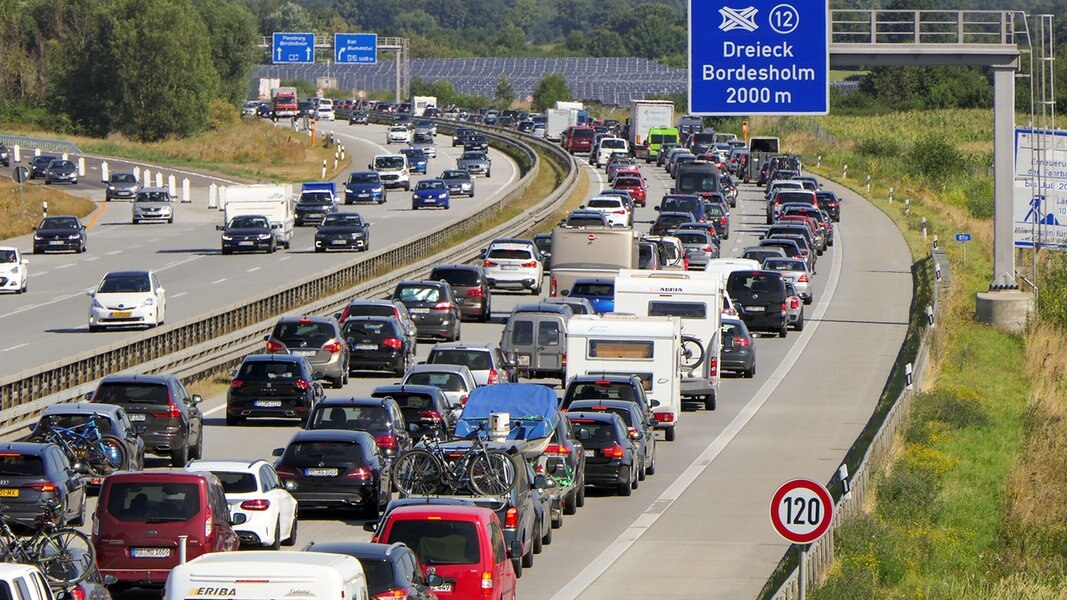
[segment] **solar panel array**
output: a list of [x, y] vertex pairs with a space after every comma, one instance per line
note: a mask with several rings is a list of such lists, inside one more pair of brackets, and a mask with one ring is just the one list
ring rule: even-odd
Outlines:
[[[544, 75], [559, 72], [566, 79], [575, 99], [613, 105], [627, 105], [633, 100], [685, 92], [687, 88], [687, 71], [669, 67], [648, 59], [615, 57], [603, 58], [520, 58], [414, 59], [410, 61], [412, 76], [428, 81], [449, 80], [457, 92], [491, 98], [500, 75], [505, 75], [520, 100], [531, 94]], [[259, 67], [259, 77], [264, 77], [315, 82], [318, 77], [335, 77], [341, 89], [376, 91], [395, 89], [395, 63], [391, 60], [380, 60], [376, 65], [264, 65]]]

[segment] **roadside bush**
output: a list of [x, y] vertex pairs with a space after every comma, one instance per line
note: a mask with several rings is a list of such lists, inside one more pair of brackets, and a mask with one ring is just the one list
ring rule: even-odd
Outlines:
[[868, 138], [860, 140], [856, 146], [856, 151], [865, 156], [880, 157], [898, 157], [902, 155], [904, 151], [903, 146], [895, 139], [888, 137], [882, 137], [880, 138]]
[[210, 108], [208, 120], [208, 129], [216, 131], [235, 124], [240, 121], [240, 116], [238, 110], [233, 105], [226, 101], [221, 99], [216, 99], [212, 104]]
[[885, 519], [898, 522], [912, 522], [931, 518], [939, 513], [941, 504], [938, 497], [942, 488], [942, 476], [953, 464], [948, 457], [927, 446], [916, 444], [909, 444], [891, 471], [884, 475], [877, 488], [878, 501], [877, 510], [878, 515]]
[[962, 153], [953, 145], [941, 137], [929, 135], [916, 141], [907, 155], [907, 163], [921, 176], [929, 180], [940, 182], [952, 176], [959, 175], [966, 166], [966, 161]]
[[1047, 261], [1040, 280], [1038, 310], [1040, 319], [1055, 327], [1067, 328], [1067, 255], [1060, 253], [1050, 253], [1045, 257]]
[[899, 583], [904, 577], [907, 571], [904, 541], [896, 530], [888, 526], [876, 517], [867, 513], [863, 513], [850, 519], [837, 529], [834, 535], [835, 551], [845, 557], [867, 557], [863, 562], [871, 567], [876, 576], [878, 583], [882, 585], [893, 585]]
[[980, 426], [986, 423], [987, 419], [981, 408], [977, 393], [970, 389], [961, 387], [949, 388], [938, 387], [917, 395], [913, 402], [912, 410], [903, 433], [904, 441], [913, 444], [930, 444], [937, 440], [939, 436], [949, 431], [974, 426]]

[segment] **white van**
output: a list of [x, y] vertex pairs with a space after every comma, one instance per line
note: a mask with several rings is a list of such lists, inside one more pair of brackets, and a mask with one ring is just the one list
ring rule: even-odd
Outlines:
[[655, 428], [665, 430], [668, 442], [674, 440], [674, 429], [681, 411], [681, 386], [678, 348], [681, 342], [681, 321], [675, 317], [639, 317], [628, 314], [609, 313], [604, 315], [575, 315], [568, 322], [567, 355], [567, 379], [581, 375], [635, 375], [641, 380], [648, 398], [659, 402], [652, 410], [659, 424]]
[[283, 598], [334, 598], [348, 600], [369, 600], [365, 575], [360, 561], [352, 556], [325, 553], [288, 551], [248, 551], [242, 552], [208, 553], [173, 568], [167, 579], [163, 594], [165, 600], [216, 600], [222, 598], [248, 600], [271, 600]]
[[623, 269], [619, 271], [615, 286], [615, 312], [630, 313], [640, 316], [672, 316], [681, 318], [682, 354], [679, 366], [682, 372], [681, 397], [696, 402], [702, 402], [706, 410], [714, 410], [720, 381], [719, 367], [721, 356], [722, 281], [717, 273], [686, 271], [652, 271]]

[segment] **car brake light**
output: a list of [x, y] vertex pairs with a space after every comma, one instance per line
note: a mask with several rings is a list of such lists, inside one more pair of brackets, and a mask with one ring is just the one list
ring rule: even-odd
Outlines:
[[436, 422], [441, 421], [443, 417], [442, 417], [441, 413], [435, 410], [421, 410], [417, 413], [420, 420], [431, 420]]
[[713, 378], [718, 376], [718, 357], [711, 357], [709, 363], [709, 376]]
[[516, 507], [511, 507], [506, 511], [505, 518], [504, 527], [507, 529], [516, 529], [518, 526], [518, 511]]
[[343, 348], [342, 344], [338, 341], [334, 341], [326, 344], [322, 347], [322, 350], [331, 353], [336, 353], [340, 352]]
[[281, 466], [276, 468], [276, 471], [280, 478], [284, 479], [291, 478], [295, 478], [299, 477], [299, 473], [294, 469], [290, 467]]
[[172, 403], [168, 405], [167, 412], [152, 413], [152, 416], [159, 418], [164, 418], [179, 419], [183, 416], [180, 410], [175, 404]]
[[531, 262], [523, 263], [522, 262], [521, 267], [526, 268], [534, 268], [539, 264], [535, 261], [529, 261]]
[[781, 305], [781, 311], [782, 313], [786, 313], [787, 311], [787, 306], [785, 302], [784, 301]]
[[655, 419], [661, 423], [669, 423], [674, 422], [675, 418], [675, 414], [672, 412], [654, 412]]
[[684, 257], [686, 258], [683, 258], [683, 268], [688, 271], [690, 267], [690, 265], [688, 257]]
[[370, 479], [372, 475], [372, 471], [366, 467], [361, 467], [357, 468], [346, 474], [345, 478], [364, 479], [362, 480]]
[[568, 456], [570, 453], [572, 448], [565, 444], [550, 444], [544, 449], [544, 454], [558, 456]]
[[488, 571], [483, 571], [481, 579], [481, 588], [483, 592], [488, 591], [492, 591], [494, 587], [494, 582], [492, 577], [492, 573]]
[[29, 483], [26, 487], [30, 488], [38, 492], [43, 493], [48, 493], [55, 492], [57, 488], [55, 483], [50, 481], [46, 481], [42, 482], [35, 482]]
[[498, 371], [495, 369], [490, 369], [487, 382], [490, 385], [500, 383], [500, 377]]
[[747, 347], [751, 344], [750, 340], [747, 338], [734, 338], [733, 343], [734, 346]]
[[397, 449], [397, 438], [392, 433], [374, 437], [379, 448], [386, 449], [390, 449], [394, 450]]
[[440, 302], [437, 302], [433, 307], [434, 310], [446, 310], [451, 309], [452, 305], [450, 301], [444, 301]]
[[720, 224], [724, 226], [728, 224], [728, 218], [725, 216], [721, 216], [719, 220]]
[[601, 452], [605, 457], [612, 458], [617, 458], [619, 459], [624, 458], [624, 454], [623, 449], [619, 443], [615, 442], [612, 446], [602, 449]]
[[475, 288], [471, 289], [466, 292], [466, 297], [484, 297], [485, 295], [484, 291], [480, 288]]
[[239, 379], [235, 379], [231, 381], [230, 386], [232, 388], [239, 388], [243, 385], [244, 381]]
[[712, 249], [710, 245], [707, 245], [703, 247], [702, 251], [707, 253], [711, 253], [712, 251]]
[[460, 403], [461, 405], [465, 405], [468, 399], [468, 397], [465, 393], [460, 399]]
[[75, 586], [69, 590], [67, 596], [68, 600], [86, 600], [86, 593], [84, 589], [78, 586]]
[[627, 214], [625, 210], [616, 210], [618, 211], [614, 211], [613, 214], [616, 214], [623, 215]]
[[311, 321], [311, 319], [307, 317], [303, 317], [298, 321], [303, 324], [310, 323]]
[[805, 273], [799, 276], [797, 280], [798, 283], [808, 283], [809, 281], [808, 275]]
[[555, 276], [550, 276], [550, 297], [557, 297], [557, 280]]
[[267, 510], [270, 506], [270, 501], [266, 499], [256, 499], [254, 500], [246, 500], [240, 504], [240, 508], [244, 510], [255, 511], [260, 511]]
[[561, 356], [561, 366], [565, 368], [567, 365], [567, 355], [568, 354], [564, 353]]
[[204, 532], [205, 538], [211, 538], [213, 531], [213, 515], [209, 509], [205, 513], [205, 527]]
[[790, 304], [790, 308], [794, 310], [798, 309], [800, 304], [799, 298], [795, 296], [789, 298]]
[[407, 598], [411, 597], [408, 590], [401, 588], [392, 588], [373, 595], [374, 600], [386, 600], [394, 598]]
[[272, 340], [268, 340], [266, 348], [267, 352], [269, 353], [286, 352], [287, 350], [286, 346], [282, 343], [277, 341]]
[[310, 384], [307, 380], [303, 379], [298, 379], [294, 382], [294, 386], [298, 389], [302, 390], [306, 390], [310, 388]]
[[403, 344], [402, 340], [395, 338], [387, 338], [382, 341], [382, 345], [394, 349], [398, 349], [402, 348]]
[[483, 263], [483, 267], [492, 267], [496, 266], [496, 263], [492, 261], [488, 260], [484, 260]]

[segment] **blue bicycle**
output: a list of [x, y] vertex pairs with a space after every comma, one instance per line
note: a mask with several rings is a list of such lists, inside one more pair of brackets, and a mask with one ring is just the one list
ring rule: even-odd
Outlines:
[[97, 416], [93, 415], [84, 423], [68, 427], [63, 427], [56, 424], [49, 424], [43, 433], [45, 441], [53, 443], [61, 448], [72, 464], [81, 464], [88, 470], [90, 475], [96, 477], [104, 477], [113, 472], [126, 468], [128, 464], [128, 455], [123, 441], [116, 436], [101, 432]]

